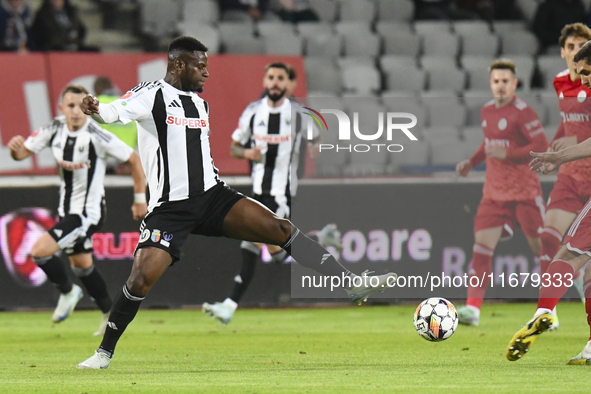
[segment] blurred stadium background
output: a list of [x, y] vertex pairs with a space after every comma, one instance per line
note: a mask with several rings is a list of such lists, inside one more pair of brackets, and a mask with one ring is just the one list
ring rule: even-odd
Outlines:
[[[492, 97], [488, 84], [488, 66], [496, 57], [508, 57], [517, 63], [520, 86], [517, 94], [536, 110], [551, 140], [561, 119], [551, 79], [566, 66], [555, 46], [543, 47], [531, 29], [540, 0], [515, 0], [521, 18], [488, 22], [479, 19], [446, 21], [414, 20], [415, 4], [412, 0], [308, 0], [320, 20], [295, 23], [284, 22], [270, 12], [257, 23], [245, 12], [221, 11], [215, 0], [73, 0], [87, 29], [86, 46], [100, 48], [99, 52], [58, 52], [0, 53], [1, 84], [0, 105], [0, 170], [1, 178], [3, 257], [7, 268], [15, 256], [7, 237], [24, 237], [24, 233], [10, 236], [9, 216], [24, 207], [45, 207], [53, 211], [57, 203], [55, 163], [48, 149], [36, 157], [19, 162], [12, 160], [5, 145], [14, 134], [27, 135], [56, 115], [60, 92], [68, 83], [82, 84], [91, 90], [97, 76], [108, 76], [122, 93], [142, 81], [162, 78], [166, 65], [165, 48], [173, 37], [184, 34], [195, 36], [210, 48], [210, 76], [203, 95], [211, 104], [213, 157], [225, 180], [248, 194], [248, 164], [229, 157], [230, 135], [244, 106], [260, 97], [264, 65], [275, 59], [292, 63], [298, 72], [296, 97], [306, 99], [311, 107], [329, 106], [351, 113], [359, 102], [370, 103], [374, 111], [406, 111], [416, 113], [420, 123], [414, 130], [421, 140], [406, 153], [374, 155], [370, 165], [345, 152], [336, 158], [328, 155], [306, 163], [307, 180], [302, 183], [300, 205], [307, 208], [294, 220], [305, 230], [318, 229], [330, 221], [339, 224], [344, 235], [361, 232], [369, 243], [376, 229], [387, 233], [426, 229], [434, 241], [429, 259], [439, 267], [447, 255], [465, 270], [472, 251], [472, 219], [480, 197], [483, 174], [461, 182], [449, 176], [456, 163], [470, 156], [482, 141], [479, 113], [482, 105]], [[197, 239], [189, 248], [187, 261], [166, 275], [145, 303], [150, 306], [179, 306], [224, 297], [239, 266], [239, 247], [226, 247], [231, 241]], [[138, 224], [127, 218], [128, 199], [131, 204], [131, 179], [111, 177], [106, 181], [110, 215], [103, 232], [95, 237], [95, 247], [104, 253], [97, 258], [113, 289], [126, 278], [132, 258], [130, 250]], [[342, 212], [353, 209], [348, 200], [318, 202], [318, 187], [327, 184], [344, 193], [362, 196], [368, 182], [382, 187], [407, 187], [418, 192], [401, 192], [395, 197], [385, 197], [368, 208], [366, 216], [358, 221], [342, 219]], [[244, 305], [274, 305], [294, 303], [289, 299], [288, 266], [270, 266], [260, 270]], [[43, 297], [9, 270], [0, 270], [3, 295], [0, 299], [0, 308], [51, 307], [58, 297], [50, 286], [43, 285]], [[534, 270], [538, 267], [521, 239], [498, 249], [497, 270]], [[395, 258], [387, 253], [382, 266], [366, 257], [345, 263], [373, 264], [372, 268], [385, 269], [386, 263], [401, 262], [412, 257], [405, 248]], [[181, 285], [177, 282], [194, 276], [226, 280], [221, 288], [202, 278], [200, 286]], [[34, 11], [41, 5], [40, 0], [26, 2]], [[549, 176], [543, 182], [546, 192], [554, 178]], [[438, 220], [442, 210], [450, 214], [449, 220]], [[432, 196], [447, 196], [434, 204]], [[586, 11], [590, 10], [591, 0], [585, 0]], [[403, 209], [411, 204], [418, 204], [417, 209]], [[79, 305], [91, 307], [90, 300]]]

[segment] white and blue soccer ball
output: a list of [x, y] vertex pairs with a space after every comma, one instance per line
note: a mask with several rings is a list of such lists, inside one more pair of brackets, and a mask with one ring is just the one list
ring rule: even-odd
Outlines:
[[425, 299], [417, 308], [414, 315], [414, 326], [419, 335], [425, 339], [431, 341], [441, 341], [450, 337], [456, 330], [458, 323], [458, 317], [456, 309], [452, 303], [444, 298], [436, 297]]

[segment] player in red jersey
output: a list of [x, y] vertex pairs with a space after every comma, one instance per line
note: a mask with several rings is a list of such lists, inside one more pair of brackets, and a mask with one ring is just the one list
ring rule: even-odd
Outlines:
[[467, 176], [471, 169], [486, 159], [486, 177], [483, 190], [483, 195], [474, 222], [475, 242], [473, 248], [473, 258], [469, 272], [470, 276], [477, 276], [482, 283], [477, 287], [470, 286], [468, 290], [467, 305], [458, 309], [459, 323], [478, 326], [480, 321], [480, 309], [485, 292], [490, 280], [487, 276], [491, 271], [493, 253], [500, 240], [510, 238], [513, 233], [513, 223], [516, 219], [525, 234], [530, 247], [536, 257], [541, 254], [541, 242], [538, 230], [542, 227], [545, 207], [542, 195], [541, 185], [537, 175], [529, 171], [529, 151], [547, 150], [548, 143], [543, 127], [535, 111], [520, 99], [514, 96], [518, 82], [514, 63], [506, 59], [499, 59], [490, 66], [490, 85], [494, 98], [481, 109], [481, 119], [484, 136], [484, 141], [472, 157], [459, 163], [455, 169], [460, 176]]
[[[557, 75], [554, 80], [562, 120], [554, 138], [551, 143], [551, 150], [556, 151], [574, 145], [591, 137], [591, 90], [582, 84], [573, 59], [579, 50], [591, 37], [591, 29], [583, 24], [577, 23], [567, 25], [562, 29], [559, 41], [561, 48], [561, 55], [566, 61], [568, 68]], [[591, 196], [591, 158], [569, 163], [561, 167], [558, 174], [558, 178], [549, 197], [543, 231], [541, 235], [542, 243], [542, 253], [540, 259], [540, 274], [545, 273], [551, 261], [559, 249], [564, 235], [577, 215]], [[582, 281], [575, 281], [575, 286], [584, 300], [583, 285]], [[551, 330], [558, 328], [558, 319], [556, 315], [556, 310], [552, 310], [554, 321]]]
[[[543, 277], [538, 302], [538, 307], [532, 319], [513, 336], [506, 351], [506, 357], [511, 361], [518, 360], [527, 353], [530, 347], [540, 334], [549, 329], [555, 320], [552, 312], [560, 299], [573, 284], [574, 274], [586, 264], [591, 258], [591, 200], [589, 200], [572, 223], [560, 248], [556, 254]], [[551, 151], [544, 153], [532, 153], [533, 159], [530, 164], [532, 170], [547, 174], [562, 165], [561, 170], [566, 163], [591, 158], [591, 139], [587, 139], [582, 142], [558, 151]], [[590, 332], [589, 340], [581, 352], [567, 363], [573, 365], [591, 365], [591, 268], [585, 268], [584, 281], [585, 306]], [[586, 42], [573, 58], [575, 69], [581, 76], [581, 81], [587, 88], [591, 88], [591, 42]]]

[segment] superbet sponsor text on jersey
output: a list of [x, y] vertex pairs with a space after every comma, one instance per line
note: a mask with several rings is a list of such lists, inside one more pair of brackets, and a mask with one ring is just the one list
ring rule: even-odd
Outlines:
[[[538, 176], [529, 170], [530, 151], [546, 151], [548, 144], [544, 129], [535, 111], [522, 100], [516, 97], [508, 104], [500, 108], [496, 108], [494, 99], [486, 104], [481, 111], [481, 118], [484, 140], [478, 151], [471, 159], [474, 166], [486, 158], [486, 179], [483, 191], [483, 197], [499, 201], [520, 201], [534, 199], [542, 194], [541, 186]], [[506, 159], [502, 160], [485, 156], [485, 146], [497, 144], [503, 146], [507, 153]]]
[[[571, 81], [568, 69], [555, 76], [554, 85], [558, 98], [558, 103], [562, 120], [553, 140], [563, 137], [576, 136], [577, 142], [581, 142], [591, 137], [591, 90], [582, 84], [580, 79], [575, 81]], [[591, 158], [588, 158], [563, 164], [560, 168], [559, 173], [569, 176], [577, 181], [584, 182], [591, 182]]]

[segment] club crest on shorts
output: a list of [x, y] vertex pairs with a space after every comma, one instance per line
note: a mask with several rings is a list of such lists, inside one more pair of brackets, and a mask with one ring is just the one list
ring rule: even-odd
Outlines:
[[146, 241], [150, 238], [150, 230], [146, 229], [144, 229], [141, 234], [140, 238], [138, 242], [141, 243], [145, 242]]
[[150, 238], [152, 242], [156, 243], [160, 240], [161, 236], [161, 234], [160, 230], [156, 229], [155, 228], [152, 232], [151, 237], [152, 238]]

